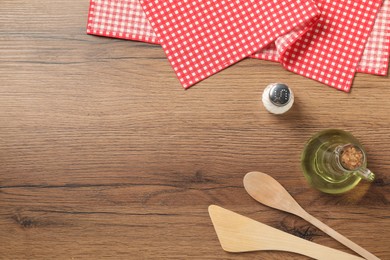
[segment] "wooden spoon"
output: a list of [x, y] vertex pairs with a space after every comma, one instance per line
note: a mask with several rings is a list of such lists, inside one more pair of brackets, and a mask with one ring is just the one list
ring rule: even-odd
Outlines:
[[209, 213], [219, 240], [223, 249], [229, 252], [243, 252], [263, 250], [277, 250], [297, 253], [321, 260], [335, 259], [342, 260], [364, 259], [359, 257], [305, 240], [251, 219], [215, 205], [209, 205]]
[[374, 255], [350, 240], [326, 225], [305, 211], [294, 199], [282, 185], [269, 175], [261, 172], [248, 172], [244, 178], [244, 186], [247, 192], [257, 201], [270, 207], [291, 213], [304, 219], [341, 243], [365, 258], [370, 260], [373, 259], [378, 260], [379, 258]]

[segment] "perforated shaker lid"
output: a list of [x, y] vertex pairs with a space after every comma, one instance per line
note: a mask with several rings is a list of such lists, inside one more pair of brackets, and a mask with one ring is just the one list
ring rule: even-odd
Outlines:
[[284, 106], [288, 104], [290, 102], [291, 98], [291, 92], [288, 86], [282, 83], [276, 83], [274, 84], [273, 84], [269, 92], [269, 98], [272, 103], [277, 106]]

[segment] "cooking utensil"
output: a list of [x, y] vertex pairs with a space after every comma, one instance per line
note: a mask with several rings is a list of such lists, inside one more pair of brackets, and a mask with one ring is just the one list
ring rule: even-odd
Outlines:
[[292, 252], [304, 255], [321, 260], [335, 259], [342, 260], [347, 260], [364, 259], [359, 257], [337, 250], [314, 243], [292, 235], [259, 222], [231, 211], [215, 205], [209, 205], [209, 214], [222, 247], [225, 251], [232, 252], [242, 252], [264, 250], [274, 250]]
[[247, 192], [257, 201], [270, 207], [291, 213], [304, 219], [341, 243], [365, 258], [370, 260], [373, 259], [378, 260], [379, 258], [374, 255], [350, 240], [326, 225], [305, 211], [294, 199], [282, 185], [269, 175], [261, 172], [248, 172], [244, 178], [244, 186]]

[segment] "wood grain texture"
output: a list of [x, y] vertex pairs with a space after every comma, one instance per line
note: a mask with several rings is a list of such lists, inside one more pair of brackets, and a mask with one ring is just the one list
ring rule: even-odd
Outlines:
[[[390, 157], [390, 78], [357, 73], [351, 93], [347, 94], [286, 71], [279, 64], [247, 58], [186, 91], [182, 89], [161, 48], [155, 45], [86, 35], [88, 0], [50, 1], [2, 0], [0, 6], [0, 259], [98, 259], [103, 258], [126, 259], [284, 259], [305, 259], [298, 255], [276, 252], [258, 252], [239, 254], [226, 253], [221, 248], [207, 212], [209, 204], [216, 204], [269, 225], [326, 246], [353, 253], [306, 222], [294, 216], [268, 208], [254, 201], [244, 190], [241, 180], [248, 171], [261, 171], [269, 174], [279, 181], [308, 212], [382, 259], [390, 259], [389, 185]], [[299, 158], [304, 144], [311, 135], [326, 128], [339, 128], [352, 132], [366, 147], [370, 170], [376, 173], [378, 179], [371, 185], [363, 183], [352, 192], [339, 196], [330, 196], [311, 189], [305, 181], [300, 168]], [[277, 116], [267, 113], [261, 103], [261, 92], [270, 82], [285, 82], [294, 89], [296, 100], [293, 108], [287, 115]]]

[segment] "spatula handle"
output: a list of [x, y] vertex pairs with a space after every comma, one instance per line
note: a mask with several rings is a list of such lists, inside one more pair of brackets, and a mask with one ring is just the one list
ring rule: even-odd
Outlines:
[[339, 233], [322, 222], [308, 213], [304, 212], [306, 213], [301, 215], [304, 219], [318, 228], [342, 244], [351, 249], [368, 260], [380, 260], [379, 258], [374, 255], [358, 245], [344, 236]]

